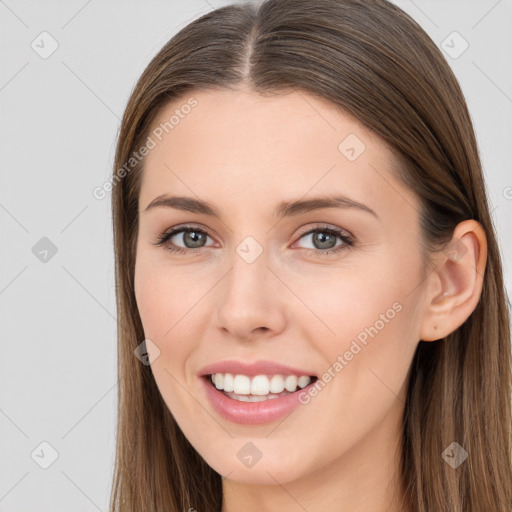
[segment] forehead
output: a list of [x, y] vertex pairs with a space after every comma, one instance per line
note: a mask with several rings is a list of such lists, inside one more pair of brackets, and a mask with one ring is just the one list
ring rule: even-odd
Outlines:
[[198, 196], [216, 204], [236, 198], [248, 206], [261, 209], [265, 202], [274, 203], [283, 199], [294, 199], [309, 194], [350, 193], [353, 199], [383, 204], [386, 190], [397, 197], [396, 184], [392, 175], [393, 155], [383, 140], [334, 104], [305, 92], [293, 91], [278, 94], [264, 95], [249, 91], [210, 90], [191, 92], [165, 106], [159, 113], [152, 126], [151, 136], [155, 145], [146, 158], [140, 197], [141, 209], [154, 198], [164, 193]]

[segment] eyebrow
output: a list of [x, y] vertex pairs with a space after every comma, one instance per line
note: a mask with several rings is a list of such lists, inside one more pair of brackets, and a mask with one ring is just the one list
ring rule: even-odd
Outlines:
[[[323, 196], [304, 200], [284, 201], [280, 202], [274, 212], [274, 216], [279, 219], [290, 216], [294, 216], [309, 212], [327, 208], [356, 209], [369, 213], [378, 219], [376, 212], [364, 204], [343, 195], [337, 195], [333, 196]], [[164, 194], [157, 197], [146, 207], [145, 212], [157, 207], [163, 207], [181, 210], [199, 214], [203, 214], [217, 218], [221, 217], [219, 212], [211, 203], [194, 198], [182, 196], [169, 196]]]

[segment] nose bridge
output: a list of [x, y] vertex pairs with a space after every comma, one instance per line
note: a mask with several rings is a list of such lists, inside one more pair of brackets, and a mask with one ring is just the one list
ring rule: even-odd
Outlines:
[[262, 291], [269, 285], [268, 278], [269, 271], [268, 266], [268, 252], [264, 248], [254, 237], [248, 236], [241, 241], [235, 248], [231, 260], [231, 269], [226, 278], [227, 283], [225, 293], [227, 298], [232, 297], [238, 301], [249, 299], [253, 300], [257, 298]]
[[249, 336], [254, 329], [265, 327], [271, 330], [281, 330], [284, 317], [284, 312], [279, 305], [279, 294], [275, 293], [276, 279], [268, 267], [269, 259], [269, 253], [252, 237], [246, 237], [236, 247], [230, 259], [230, 268], [224, 279], [217, 295], [217, 316], [220, 327], [225, 328], [234, 335], [241, 338]]

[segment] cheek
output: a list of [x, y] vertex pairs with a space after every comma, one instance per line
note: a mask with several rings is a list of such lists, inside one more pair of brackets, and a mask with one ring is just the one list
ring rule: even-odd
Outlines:
[[[313, 336], [316, 349], [321, 351], [325, 364], [325, 380], [336, 381], [333, 387], [342, 386], [340, 390], [355, 407], [366, 400], [385, 403], [401, 390], [419, 339], [419, 320], [418, 307], [420, 286], [415, 293], [411, 293], [421, 281], [421, 275], [416, 260], [403, 261], [390, 253], [389, 257], [381, 259], [377, 265], [341, 272], [334, 278], [314, 279], [299, 289], [304, 301], [322, 322], [310, 315], [320, 327]], [[335, 379], [339, 374], [344, 376]]]
[[172, 310], [173, 305], [167, 302], [172, 298], [159, 283], [157, 277], [157, 273], [146, 268], [143, 268], [139, 262], [135, 274], [135, 280], [134, 287], [137, 306], [144, 330], [145, 337], [152, 339], [160, 339], [168, 326], [167, 315], [163, 314], [164, 304], [168, 304], [169, 310]]
[[137, 305], [146, 336], [164, 341], [171, 340], [173, 336], [189, 319], [189, 315], [194, 315], [193, 308], [204, 294], [200, 283], [191, 276], [187, 276], [185, 271], [178, 269], [166, 267], [162, 262], [139, 258], [136, 265], [134, 286]]
[[[411, 263], [397, 264], [396, 255], [390, 257], [388, 261], [379, 261], [379, 265], [355, 266], [318, 272], [310, 272], [308, 277], [295, 280], [294, 291], [297, 296], [302, 299], [303, 306], [297, 302], [297, 306], [303, 313], [298, 319], [303, 322], [311, 317], [311, 325], [318, 325], [316, 341], [328, 348], [341, 349], [346, 348], [346, 343], [361, 334], [359, 338], [362, 342], [369, 336], [368, 331], [375, 332], [374, 326], [380, 333], [385, 331], [390, 333], [403, 324], [404, 318], [410, 315], [414, 294], [410, 293], [420, 278], [417, 267]], [[411, 321], [408, 326], [413, 330], [414, 326]], [[289, 281], [293, 282], [293, 276], [288, 276]]]
[[169, 271], [166, 275], [161, 266], [154, 264], [142, 266], [142, 261], [135, 273], [135, 295], [145, 337], [150, 339], [157, 347], [158, 355], [152, 358], [151, 368], [155, 381], [163, 399], [182, 429], [190, 433], [191, 426], [181, 422], [194, 416], [194, 403], [184, 389], [190, 389], [192, 382], [191, 373], [186, 368], [191, 355], [195, 348], [200, 337], [191, 332], [185, 334], [183, 330], [190, 326], [189, 317], [194, 312], [193, 305], [197, 300], [194, 296], [193, 287], [185, 293], [180, 290], [181, 282], [170, 278]]
[[405, 375], [417, 342], [414, 303], [403, 291], [394, 287], [379, 290], [372, 293], [360, 286], [352, 286], [347, 282], [344, 290], [330, 294], [330, 300], [325, 301], [325, 306], [319, 315], [331, 332], [315, 338], [316, 349], [321, 351], [327, 364], [326, 369], [338, 374], [343, 373], [351, 388], [351, 393], [355, 396], [357, 386], [372, 388], [375, 380], [372, 370], [381, 375], [390, 383], [399, 384]]
[[135, 297], [145, 336], [153, 341], [160, 351], [159, 357], [150, 365], [157, 379], [167, 378], [166, 386], [180, 385], [172, 380], [171, 375], [175, 377], [179, 383], [189, 385], [193, 377], [188, 367], [191, 355], [198, 347], [202, 338], [201, 334], [207, 327], [206, 323], [210, 315], [200, 314], [201, 302], [208, 290], [208, 284], [190, 275], [183, 269], [169, 268], [164, 264], [142, 259], [136, 264], [135, 277]]

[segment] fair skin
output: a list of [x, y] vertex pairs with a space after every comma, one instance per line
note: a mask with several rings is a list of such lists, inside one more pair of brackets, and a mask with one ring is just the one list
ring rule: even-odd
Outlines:
[[[486, 258], [485, 236], [478, 222], [466, 221], [457, 226], [453, 239], [461, 257], [452, 260], [443, 251], [432, 257], [434, 271], [427, 273], [422, 263], [417, 197], [393, 176], [391, 154], [384, 141], [329, 103], [304, 92], [264, 96], [248, 91], [197, 91], [163, 108], [153, 126], [165, 121], [192, 95], [199, 103], [147, 155], [139, 201], [140, 216], [135, 275], [135, 294], [146, 338], [151, 339], [161, 352], [150, 366], [163, 398], [188, 440], [213, 469], [223, 476], [223, 511], [296, 512], [301, 511], [384, 512], [409, 511], [398, 474], [401, 424], [410, 364], [419, 340], [433, 341], [449, 334], [465, 321], [479, 301]], [[312, 370], [320, 377], [349, 349], [353, 340], [397, 303], [402, 307], [314, 398], [282, 420], [262, 425], [240, 425], [220, 417], [206, 398], [196, 373], [206, 364], [232, 358], [247, 361], [266, 359]], [[325, 208], [281, 218], [272, 217], [279, 202], [342, 194], [370, 208], [376, 215], [359, 208]], [[160, 194], [198, 198], [215, 206], [221, 218], [165, 207], [145, 208]], [[336, 237], [337, 252], [325, 255], [309, 231], [324, 224], [348, 232], [356, 242], [352, 248]], [[175, 227], [192, 224], [208, 233], [201, 248], [181, 232], [165, 243], [191, 252], [179, 255], [154, 244], [157, 237]], [[355, 134], [367, 148], [352, 162], [337, 147], [350, 134]], [[235, 249], [249, 235], [264, 249], [260, 256], [248, 264]], [[253, 467], [245, 467], [236, 454], [249, 441], [263, 454]]]

